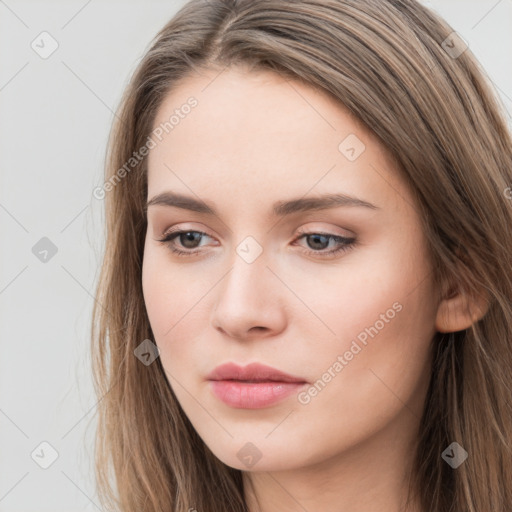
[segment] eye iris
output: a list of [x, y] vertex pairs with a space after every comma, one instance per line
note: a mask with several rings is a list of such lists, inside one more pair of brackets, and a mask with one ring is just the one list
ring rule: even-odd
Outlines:
[[[315, 241], [312, 246], [312, 248], [319, 249], [323, 249], [326, 247], [319, 247], [315, 246], [317, 240], [320, 238], [326, 239], [328, 246], [328, 243], [329, 237], [325, 235], [319, 234], [315, 234], [311, 235], [308, 235], [308, 239], [314, 239]], [[325, 240], [324, 243], [320, 242], [320, 245], [325, 245]]]
[[[182, 233], [179, 235], [180, 241], [180, 243], [182, 243], [184, 247], [191, 249], [196, 248], [196, 246], [190, 247], [187, 244], [187, 242], [192, 242], [200, 240], [201, 234], [202, 233], [197, 232], [189, 231], [191, 232], [186, 232]], [[184, 242], [185, 239], [185, 244]]]

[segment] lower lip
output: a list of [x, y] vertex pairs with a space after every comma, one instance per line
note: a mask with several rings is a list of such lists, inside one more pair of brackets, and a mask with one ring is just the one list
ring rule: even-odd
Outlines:
[[276, 403], [299, 391], [307, 383], [275, 382], [247, 383], [247, 382], [223, 380], [225, 381], [209, 381], [213, 392], [219, 399], [231, 407], [247, 409], [257, 409], [266, 407]]

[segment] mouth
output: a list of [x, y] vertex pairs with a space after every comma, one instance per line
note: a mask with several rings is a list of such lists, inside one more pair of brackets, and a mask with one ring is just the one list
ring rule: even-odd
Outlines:
[[240, 409], [260, 409], [276, 404], [297, 393], [309, 383], [304, 379], [281, 371], [273, 367], [257, 363], [252, 363], [244, 367], [238, 365], [234, 363], [226, 363], [215, 368], [207, 377], [210, 389], [214, 396], [231, 408]]

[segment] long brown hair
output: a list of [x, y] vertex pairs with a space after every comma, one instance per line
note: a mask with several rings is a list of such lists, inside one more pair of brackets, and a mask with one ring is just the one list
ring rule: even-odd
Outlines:
[[[474, 56], [444, 20], [415, 0], [191, 0], [164, 26], [137, 67], [121, 101], [108, 145], [105, 182], [95, 196], [106, 201], [106, 247], [98, 285], [92, 323], [93, 372], [99, 407], [95, 458], [99, 495], [106, 509], [127, 512], [207, 512], [245, 512], [242, 472], [219, 462], [200, 438], [179, 405], [159, 361], [145, 367], [133, 353], [143, 340], [153, 339], [142, 295], [141, 272], [146, 227], [147, 159], [133, 154], [148, 143], [157, 110], [170, 90], [194, 69], [222, 70], [234, 64], [272, 71], [304, 82], [331, 95], [374, 132], [395, 157], [401, 172], [417, 199], [440, 295], [455, 287], [466, 295], [486, 294], [490, 305], [484, 317], [464, 331], [436, 334], [431, 380], [421, 423], [412, 481], [423, 509], [439, 512], [510, 512], [512, 508], [512, 264], [512, 143], [500, 102]], [[440, 455], [453, 442], [459, 443], [470, 456], [455, 470]]]

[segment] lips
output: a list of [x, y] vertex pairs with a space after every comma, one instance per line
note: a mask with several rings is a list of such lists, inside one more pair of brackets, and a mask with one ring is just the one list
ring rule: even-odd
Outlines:
[[296, 383], [306, 383], [307, 381], [303, 378], [291, 375], [269, 366], [258, 363], [252, 363], [244, 367], [242, 367], [234, 363], [226, 363], [217, 367], [207, 376], [207, 380], [220, 381], [237, 381], [249, 383], [273, 382]]
[[252, 363], [244, 367], [239, 366], [233, 363], [226, 363], [215, 368], [207, 377], [211, 391], [218, 399], [230, 407], [237, 409], [259, 409], [272, 406], [299, 392], [307, 383], [305, 379], [280, 371], [275, 368], [257, 363]]

